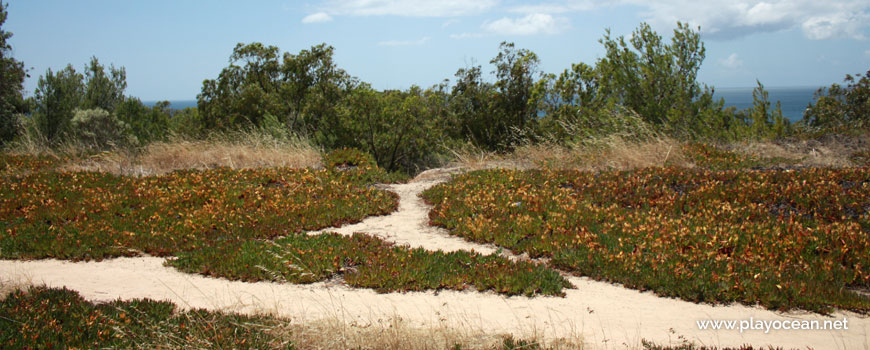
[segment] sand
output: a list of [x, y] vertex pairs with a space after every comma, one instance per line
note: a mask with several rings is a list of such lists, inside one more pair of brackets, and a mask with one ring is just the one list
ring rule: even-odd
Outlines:
[[[788, 348], [841, 349], [870, 349], [870, 317], [840, 311], [829, 316], [805, 312], [784, 313], [740, 305], [714, 306], [661, 297], [586, 278], [569, 276], [569, 280], [576, 288], [566, 290], [566, 297], [506, 297], [489, 292], [453, 291], [378, 294], [372, 290], [350, 288], [332, 281], [304, 285], [282, 284], [265, 282], [245, 283], [182, 273], [163, 265], [164, 258], [136, 257], [77, 263], [54, 260], [24, 261], [0, 261], [0, 278], [3, 283], [26, 283], [73, 289], [92, 301], [140, 298], [171, 301], [185, 308], [200, 308], [247, 313], [265, 313], [277, 315], [301, 322], [323, 319], [338, 319], [358, 325], [385, 325], [396, 319], [418, 327], [454, 327], [494, 333], [511, 333], [519, 337], [582, 339], [586, 349], [639, 349], [641, 338], [666, 345], [689, 341], [704, 345], [733, 346], [748, 344], [759, 346], [774, 345]], [[390, 215], [369, 218], [360, 223], [326, 230], [342, 233], [366, 232], [396, 243], [433, 250], [472, 250], [487, 254], [496, 251], [496, 246], [471, 243], [450, 235], [443, 229], [428, 226], [428, 207], [417, 195], [424, 189], [446, 179], [452, 171], [426, 172], [410, 183], [385, 186], [400, 195], [399, 210]], [[699, 330], [696, 322], [709, 319], [750, 320], [848, 320], [848, 330], [749, 330]]]

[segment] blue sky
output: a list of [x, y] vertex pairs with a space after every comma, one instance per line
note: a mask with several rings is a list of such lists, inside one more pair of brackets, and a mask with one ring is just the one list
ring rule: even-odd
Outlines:
[[127, 67], [128, 94], [147, 100], [194, 100], [204, 79], [214, 79], [227, 62], [235, 43], [259, 41], [293, 53], [323, 42], [334, 46], [337, 65], [379, 89], [404, 89], [414, 84], [427, 87], [452, 77], [457, 69], [480, 63], [490, 72], [489, 60], [496, 55], [500, 41], [510, 41], [539, 55], [543, 72], [557, 73], [577, 62], [593, 64], [603, 51], [598, 41], [607, 27], [616, 35], [628, 35], [641, 22], [648, 22], [661, 34], [668, 36], [678, 19], [700, 27], [708, 51], [699, 80], [715, 87], [752, 87], [757, 79], [769, 87], [794, 86], [820, 86], [842, 81], [845, 74], [866, 72], [870, 67], [870, 2], [865, 0], [721, 1], [673, 0], [554, 0], [550, 1], [464, 0], [421, 1], [417, 0], [226, 1], [162, 0], [141, 1], [93, 0], [8, 0], [9, 18], [3, 29], [13, 32], [13, 55], [32, 69], [25, 88], [31, 95], [37, 80], [49, 67], [56, 71], [69, 63], [80, 69], [94, 55], [103, 63]]

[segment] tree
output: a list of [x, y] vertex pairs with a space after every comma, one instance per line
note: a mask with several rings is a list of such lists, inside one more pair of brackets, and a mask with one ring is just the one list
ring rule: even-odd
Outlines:
[[438, 120], [432, 117], [429, 98], [439, 98], [431, 91], [425, 91], [415, 86], [406, 91], [395, 90], [380, 92], [374, 90], [365, 83], [351, 91], [340, 105], [340, 122], [337, 126], [340, 143], [336, 148], [349, 147], [360, 149], [372, 155], [379, 166], [391, 171], [402, 170], [410, 174], [429, 161], [434, 152], [438, 138]]
[[261, 126], [266, 115], [275, 116], [295, 132], [312, 136], [320, 144], [330, 146], [336, 142], [326, 126], [336, 123], [336, 106], [346, 93], [357, 84], [346, 72], [336, 67], [332, 59], [333, 48], [323, 44], [315, 46], [296, 55], [285, 53], [279, 61], [279, 48], [258, 43], [245, 44], [239, 43], [230, 55], [230, 65], [222, 70], [217, 79], [204, 81], [202, 90], [198, 97], [198, 106], [206, 128], [236, 128], [242, 126]]
[[537, 119], [537, 96], [535, 92], [537, 84], [535, 77], [539, 60], [533, 52], [525, 49], [516, 49], [513, 43], [501, 42], [499, 49], [499, 54], [489, 62], [495, 66], [494, 73], [497, 79], [494, 84], [483, 81], [481, 65], [458, 70], [455, 75], [457, 80], [451, 91], [450, 98], [451, 119], [449, 123], [453, 137], [468, 140], [477, 146], [488, 150], [499, 151], [507, 150], [513, 147], [518, 135], [535, 126]]
[[845, 127], [865, 127], [870, 125], [870, 69], [865, 74], [847, 75], [843, 81], [847, 84], [845, 87], [838, 84], [833, 84], [828, 88], [820, 88], [815, 94], [815, 103], [808, 106], [802, 121], [809, 126], [822, 128]]
[[105, 67], [101, 65], [96, 57], [92, 57], [89, 63], [85, 68], [85, 94], [82, 107], [86, 109], [100, 108], [106, 111], [114, 111], [125, 99], [124, 92], [127, 86], [126, 77], [126, 72], [124, 67], [116, 69], [114, 65], [110, 66], [108, 75], [106, 72]]
[[564, 141], [573, 136], [572, 133], [576, 132], [578, 128], [591, 131], [600, 129], [600, 124], [597, 117], [605, 102], [599, 94], [599, 77], [595, 67], [582, 63], [572, 64], [570, 69], [566, 69], [557, 77], [553, 74], [544, 76], [538, 83], [535, 99], [540, 101], [544, 117], [541, 121], [541, 132], [547, 137], [560, 141]]
[[515, 140], [512, 136], [517, 131], [526, 131], [537, 119], [537, 102], [534, 98], [535, 78], [539, 61], [536, 54], [526, 49], [516, 49], [513, 43], [501, 42], [499, 49], [499, 54], [489, 62], [496, 67], [495, 73], [497, 78], [495, 85], [496, 93], [494, 99], [497, 117], [496, 124], [497, 146], [508, 148], [512, 147]]
[[123, 100], [114, 111], [114, 113], [120, 121], [129, 126], [131, 134], [135, 137], [138, 142], [143, 143], [165, 139], [168, 135], [170, 126], [170, 116], [169, 101], [164, 101], [158, 102], [152, 107], [145, 106], [138, 98], [128, 97]]
[[449, 104], [450, 116], [448, 123], [452, 138], [467, 140], [480, 147], [495, 149], [499, 142], [498, 131], [492, 105], [491, 97], [495, 94], [493, 85], [484, 81], [481, 72], [481, 65], [468, 68], [459, 69], [455, 75], [457, 80], [451, 91]]
[[35, 110], [33, 116], [35, 127], [46, 141], [53, 142], [59, 141], [64, 133], [69, 130], [70, 123], [74, 115], [74, 110], [81, 106], [85, 95], [85, 87], [82, 75], [76, 72], [72, 65], [68, 65], [64, 69], [55, 73], [49, 68], [44, 76], [40, 76], [35, 93]]
[[741, 137], [766, 138], [782, 137], [791, 130], [791, 126], [788, 120], [783, 116], [779, 100], [772, 109], [768, 94], [761, 82], [757, 80], [757, 86], [753, 91], [753, 105], [745, 110], [737, 112], [737, 118], [742, 121], [748, 131], [743, 133]]
[[698, 107], [694, 102], [704, 93], [696, 80], [698, 71], [705, 57], [705, 49], [698, 30], [693, 30], [686, 24], [679, 23], [670, 44], [665, 44], [660, 36], [646, 23], [642, 23], [633, 33], [628, 43], [624, 37], [612, 38], [609, 29], [600, 41], [604, 46], [606, 53], [598, 62], [599, 76], [607, 78], [600, 80], [601, 92], [618, 103], [637, 112], [644, 120], [656, 125], [663, 125], [680, 132], [689, 132], [697, 126]]
[[12, 48], [8, 41], [13, 34], [2, 29], [8, 15], [7, 10], [8, 4], [0, 3], [0, 145], [11, 140], [18, 133], [17, 120], [17, 115], [26, 111], [26, 104], [24, 101], [22, 93], [23, 87], [23, 82], [27, 74], [23, 63], [12, 58]]

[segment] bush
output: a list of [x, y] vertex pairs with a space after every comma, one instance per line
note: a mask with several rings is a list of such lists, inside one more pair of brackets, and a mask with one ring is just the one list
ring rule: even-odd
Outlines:
[[870, 126], [870, 70], [863, 75], [859, 73], [855, 76], [847, 75], [844, 80], [848, 85], [844, 87], [834, 83], [828, 88], [820, 88], [815, 95], [816, 103], [809, 105], [802, 121], [810, 127], [821, 128], [832, 128], [853, 126], [858, 127]]
[[72, 133], [77, 141], [81, 143], [86, 147], [99, 150], [103, 150], [121, 146], [129, 146], [137, 143], [136, 137], [132, 135], [131, 128], [125, 123], [121, 121], [116, 117], [103, 109], [97, 108], [95, 109], [75, 110], [71, 124], [72, 128]]
[[374, 159], [370, 154], [351, 148], [342, 148], [333, 151], [327, 154], [324, 159], [324, 165], [330, 170], [360, 167], [375, 167], [377, 166]]

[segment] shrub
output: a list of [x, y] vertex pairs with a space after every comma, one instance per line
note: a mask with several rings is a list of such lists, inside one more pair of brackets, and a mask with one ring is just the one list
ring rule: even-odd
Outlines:
[[98, 150], [104, 150], [116, 147], [132, 145], [136, 143], [136, 138], [132, 136], [130, 127], [108, 112], [99, 108], [93, 109], [75, 110], [71, 125], [72, 133], [77, 141], [81, 143], [86, 147]]

